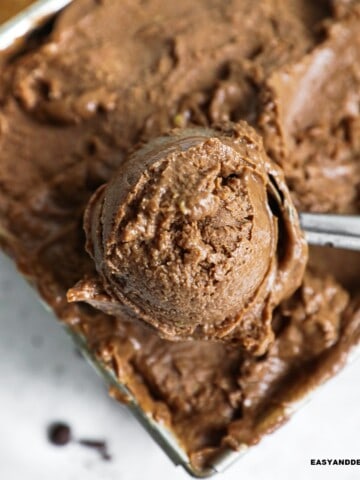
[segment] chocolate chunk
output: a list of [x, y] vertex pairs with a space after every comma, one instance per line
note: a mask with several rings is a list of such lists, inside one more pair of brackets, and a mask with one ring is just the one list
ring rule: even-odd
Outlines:
[[78, 442], [81, 445], [95, 450], [98, 451], [101, 456], [102, 459], [108, 461], [112, 460], [111, 459], [111, 455], [108, 453], [108, 449], [106, 441], [87, 439], [79, 439]]
[[48, 432], [47, 433], [49, 441], [53, 444], [57, 446], [64, 446], [71, 442], [72, 437], [71, 428], [67, 424], [60, 422], [56, 422], [51, 424], [48, 428]]

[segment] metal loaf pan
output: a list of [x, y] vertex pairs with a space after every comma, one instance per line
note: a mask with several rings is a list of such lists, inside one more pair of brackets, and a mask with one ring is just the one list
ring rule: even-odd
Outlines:
[[[169, 457], [175, 465], [180, 465], [192, 476], [198, 478], [210, 477], [225, 470], [236, 461], [248, 450], [249, 446], [244, 444], [239, 451], [226, 450], [219, 454], [208, 469], [201, 471], [196, 470], [191, 464], [187, 454], [180, 445], [174, 434], [168, 429], [159, 423], [140, 407], [135, 397], [129, 389], [126, 384], [120, 383], [114, 372], [101, 363], [89, 349], [84, 338], [67, 326], [64, 327], [72, 338], [74, 342], [89, 362], [108, 385], [117, 389], [123, 397], [127, 398], [127, 406], [142, 425]], [[15, 42], [34, 32], [38, 28], [53, 17], [73, 0], [39, 0], [2, 25], [0, 29], [0, 51], [5, 50], [15, 45]], [[265, 433], [270, 431], [275, 419], [280, 416], [284, 419], [288, 418], [305, 403], [310, 399], [314, 387], [302, 388], [303, 395], [299, 396], [290, 391], [280, 406], [278, 404], [273, 410], [269, 411], [267, 416], [259, 427], [259, 433]], [[360, 344], [348, 354], [347, 363], [360, 355]], [[48, 310], [48, 305], [44, 304]]]

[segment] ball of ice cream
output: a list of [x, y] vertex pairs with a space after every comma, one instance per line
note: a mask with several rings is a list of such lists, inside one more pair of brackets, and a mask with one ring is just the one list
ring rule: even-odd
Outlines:
[[306, 261], [306, 247], [282, 172], [266, 155], [260, 137], [245, 123], [226, 125], [218, 129], [190, 129], [174, 131], [149, 143], [131, 155], [107, 185], [100, 187], [88, 205], [84, 223], [87, 239], [87, 249], [94, 260], [98, 278], [83, 281], [68, 293], [69, 300], [82, 300], [113, 314], [127, 314], [155, 328], [161, 337], [171, 340], [202, 339], [235, 342], [254, 354], [263, 354], [273, 339], [271, 320], [273, 309], [300, 285]]

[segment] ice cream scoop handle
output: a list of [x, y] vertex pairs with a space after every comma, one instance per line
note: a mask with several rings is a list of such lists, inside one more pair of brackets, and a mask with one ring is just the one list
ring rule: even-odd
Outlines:
[[356, 215], [324, 214], [312, 213], [300, 213], [300, 224], [305, 233], [307, 242], [312, 245], [329, 246], [333, 247], [360, 251], [360, 216]]

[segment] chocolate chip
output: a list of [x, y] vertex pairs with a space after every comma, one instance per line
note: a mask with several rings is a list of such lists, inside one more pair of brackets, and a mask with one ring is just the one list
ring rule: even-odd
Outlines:
[[67, 444], [71, 441], [71, 429], [67, 424], [59, 422], [53, 422], [48, 428], [48, 438], [51, 443], [57, 446], [63, 446]]
[[96, 440], [84, 439], [80, 439], [78, 442], [79, 444], [89, 448], [91, 448], [98, 451], [104, 461], [105, 460], [109, 461], [111, 460], [111, 456], [108, 452], [107, 445], [105, 441]]

